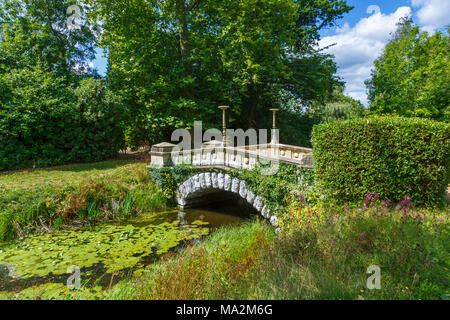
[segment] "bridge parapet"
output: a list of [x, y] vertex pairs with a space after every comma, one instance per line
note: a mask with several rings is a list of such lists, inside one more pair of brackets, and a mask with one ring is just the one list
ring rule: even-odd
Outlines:
[[199, 149], [186, 150], [180, 151], [176, 145], [168, 143], [163, 143], [153, 146], [151, 152], [151, 167], [164, 167], [184, 164], [202, 167], [226, 167], [238, 169], [253, 169], [257, 167], [259, 162], [265, 164], [276, 162], [283, 162], [307, 168], [313, 168], [313, 158], [312, 149], [289, 145], [279, 144], [263, 144], [238, 147], [223, 147], [222, 143], [217, 141], [212, 141], [202, 145]]

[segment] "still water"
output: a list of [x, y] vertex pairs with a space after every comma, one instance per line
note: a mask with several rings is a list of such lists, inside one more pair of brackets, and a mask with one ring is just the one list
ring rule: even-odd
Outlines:
[[125, 276], [132, 274], [153, 263], [162, 255], [179, 250], [188, 244], [198, 241], [212, 232], [216, 228], [227, 225], [233, 225], [241, 223], [249, 215], [245, 210], [236, 205], [220, 205], [220, 209], [214, 206], [201, 209], [174, 210], [158, 213], [147, 213], [131, 219], [107, 223], [93, 227], [59, 231], [27, 237], [11, 243], [0, 245], [0, 291], [13, 292], [18, 292], [28, 287], [48, 283], [66, 283], [74, 266], [80, 270], [84, 285], [100, 285], [104, 288], [115, 283]]

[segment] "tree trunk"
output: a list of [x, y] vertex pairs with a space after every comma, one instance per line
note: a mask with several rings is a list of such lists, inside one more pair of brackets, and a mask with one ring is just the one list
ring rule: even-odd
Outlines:
[[248, 128], [252, 128], [256, 129], [257, 127], [257, 123], [256, 114], [257, 112], [259, 99], [258, 94], [258, 85], [252, 84], [249, 87], [249, 96], [247, 100], [246, 106], [248, 118]]
[[189, 60], [190, 56], [190, 52], [189, 35], [187, 21], [188, 8], [186, 6], [185, 0], [176, 0], [176, 10], [177, 16], [179, 23], [180, 32], [179, 33], [179, 38], [181, 57], [184, 67], [184, 75], [189, 77], [192, 73], [192, 65]]

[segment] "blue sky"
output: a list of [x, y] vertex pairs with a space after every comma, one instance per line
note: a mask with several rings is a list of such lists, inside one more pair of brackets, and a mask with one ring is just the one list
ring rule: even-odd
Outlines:
[[[412, 16], [414, 22], [420, 26], [423, 31], [433, 32], [450, 24], [450, 0], [347, 0], [347, 3], [355, 8], [340, 20], [337, 27], [323, 31], [320, 46], [326, 46], [336, 44], [327, 51], [335, 56], [338, 67], [338, 74], [346, 83], [346, 94], [358, 100], [367, 106], [367, 97], [364, 81], [369, 78], [374, 61], [382, 52], [385, 45], [389, 40], [391, 33], [395, 31], [396, 25], [400, 18], [407, 15]], [[106, 71], [106, 60], [102, 49], [98, 49], [96, 58], [93, 62], [100, 74], [104, 75]], [[369, 6], [373, 9], [368, 11]]]
[[[383, 50], [391, 35], [396, 29], [396, 24], [402, 16], [411, 16], [416, 24], [420, 26], [423, 31], [433, 32], [450, 24], [450, 0], [380, 0], [376, 1], [356, 0], [348, 0], [347, 3], [355, 7], [352, 11], [341, 19], [337, 27], [322, 33], [321, 47], [336, 44], [327, 51], [334, 55], [339, 68], [338, 75], [342, 77], [346, 83], [346, 94], [358, 100], [367, 106], [367, 95], [364, 81], [370, 77], [370, 73], [375, 59], [382, 54]], [[372, 6], [377, 6], [379, 10], [367, 10]]]

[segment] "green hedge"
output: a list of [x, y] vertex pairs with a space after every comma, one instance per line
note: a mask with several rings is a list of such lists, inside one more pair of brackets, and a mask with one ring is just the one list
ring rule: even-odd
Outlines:
[[449, 124], [424, 119], [393, 117], [373, 117], [325, 124], [314, 127], [312, 141], [313, 145], [316, 177], [319, 186], [326, 195], [341, 201], [360, 201], [368, 191], [378, 193], [382, 198], [398, 201], [410, 196], [416, 204], [436, 204], [441, 203], [447, 186], [450, 150], [449, 136], [450, 130]]
[[70, 87], [64, 78], [59, 78], [48, 72], [23, 70], [0, 78], [0, 171], [34, 167], [42, 167], [61, 164], [98, 161], [113, 157], [124, 145], [124, 137], [121, 123], [123, 116], [123, 110], [121, 105], [113, 95], [104, 88], [102, 81], [89, 78], [80, 82], [76, 88]]

